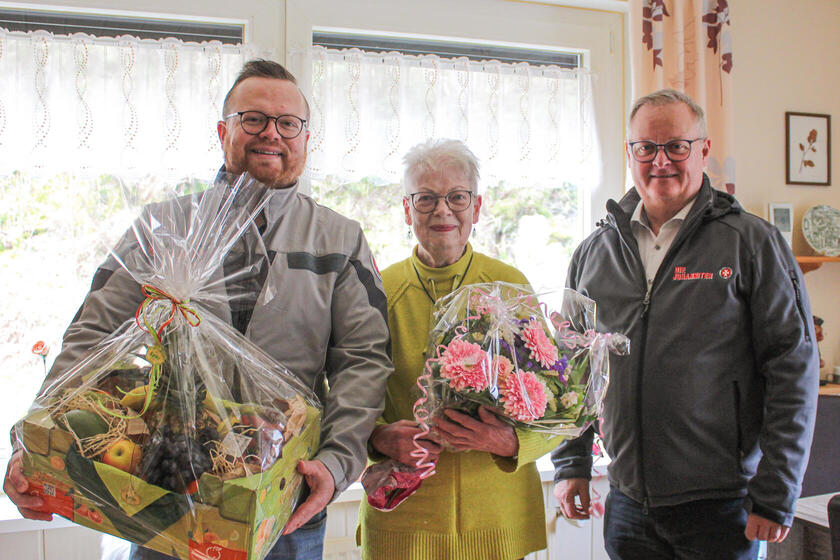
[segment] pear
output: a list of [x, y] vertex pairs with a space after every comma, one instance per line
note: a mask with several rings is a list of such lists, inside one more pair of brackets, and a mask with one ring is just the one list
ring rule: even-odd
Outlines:
[[61, 416], [59, 424], [76, 434], [79, 439], [83, 439], [107, 432], [109, 428], [108, 423], [95, 413], [89, 410], [78, 410], [71, 410]]
[[131, 408], [135, 410], [140, 410], [145, 402], [149, 386], [147, 385], [136, 387], [124, 395], [120, 402], [124, 406]]

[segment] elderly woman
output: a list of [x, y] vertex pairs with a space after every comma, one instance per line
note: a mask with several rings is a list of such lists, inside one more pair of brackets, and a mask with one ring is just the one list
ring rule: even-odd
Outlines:
[[[392, 512], [381, 512], [361, 503], [359, 535], [365, 559], [513, 560], [546, 546], [544, 511], [540, 479], [534, 461], [559, 443], [544, 436], [512, 428], [488, 409], [481, 408], [479, 420], [450, 409], [437, 423], [436, 433], [421, 441], [437, 465], [435, 475], [425, 480], [419, 490]], [[523, 274], [511, 266], [474, 251], [467, 241], [474, 224], [478, 222], [482, 199], [477, 193], [478, 169], [476, 157], [462, 142], [442, 139], [417, 145], [406, 154], [404, 216], [419, 242], [408, 259], [388, 267], [382, 274], [388, 301], [388, 317], [392, 340], [395, 371], [388, 383], [385, 410], [368, 443], [374, 459], [390, 458], [412, 465], [413, 436], [421, 430], [413, 419], [412, 406], [416, 397], [413, 387], [425, 364], [425, 352], [435, 300], [466, 284], [497, 281], [528, 284]], [[446, 451], [444, 443], [459, 452]]]

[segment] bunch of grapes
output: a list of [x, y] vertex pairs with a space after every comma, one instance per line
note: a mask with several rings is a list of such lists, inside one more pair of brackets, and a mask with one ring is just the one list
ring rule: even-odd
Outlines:
[[212, 468], [212, 463], [209, 451], [196, 441], [191, 439], [185, 434], [175, 434], [170, 426], [165, 425], [158, 430], [144, 448], [143, 458], [140, 467], [141, 477], [147, 482], [175, 492], [183, 493], [192, 482], [196, 480], [205, 472]]
[[206, 426], [196, 430], [196, 441], [203, 447], [209, 450], [213, 444], [215, 442], [220, 440], [220, 435], [214, 427]]

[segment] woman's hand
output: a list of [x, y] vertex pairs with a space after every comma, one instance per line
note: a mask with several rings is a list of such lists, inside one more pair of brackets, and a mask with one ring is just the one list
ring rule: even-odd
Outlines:
[[503, 457], [512, 457], [518, 455], [519, 443], [514, 428], [502, 420], [490, 409], [482, 405], [478, 410], [480, 420], [452, 409], [445, 409], [444, 416], [437, 418], [436, 429], [446, 443], [460, 451], [469, 450], [485, 451]]
[[[370, 438], [371, 445], [379, 452], [395, 460], [407, 465], [415, 465], [418, 459], [410, 454], [416, 450], [413, 437], [424, 432], [415, 421], [401, 420], [392, 424], [378, 425], [374, 430]], [[427, 461], [436, 463], [442, 450], [439, 437], [433, 433], [427, 433], [417, 440], [428, 453]]]

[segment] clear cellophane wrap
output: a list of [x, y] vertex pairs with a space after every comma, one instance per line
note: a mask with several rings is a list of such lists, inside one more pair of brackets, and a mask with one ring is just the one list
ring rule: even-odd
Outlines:
[[391, 511], [418, 489], [424, 479], [434, 474], [434, 465], [420, 441], [434, 429], [436, 418], [447, 407], [478, 417], [478, 406], [485, 405], [514, 427], [560, 436], [575, 437], [598, 419], [609, 380], [609, 353], [624, 355], [629, 352], [629, 339], [620, 334], [600, 333], [595, 331], [596, 306], [594, 301], [571, 289], [552, 291], [536, 294], [527, 286], [495, 282], [464, 286], [435, 303], [435, 322], [430, 334], [424, 370], [417, 383], [420, 395], [414, 406], [415, 418], [422, 430], [415, 437], [414, 465], [406, 465], [390, 459], [371, 465], [366, 471], [362, 480], [370, 506], [383, 511]]
[[527, 286], [493, 282], [462, 287], [436, 302], [435, 311], [436, 322], [431, 331], [427, 355], [426, 370], [417, 383], [423, 392], [418, 408], [418, 421], [434, 424], [434, 417], [445, 408], [453, 408], [477, 416], [477, 409], [481, 404], [490, 407], [502, 418], [517, 427], [540, 432], [575, 437], [598, 418], [609, 379], [609, 353], [624, 354], [629, 352], [629, 340], [621, 334], [596, 332], [596, 305], [594, 301], [571, 289], [535, 293]]
[[[236, 178], [221, 174], [215, 183], [202, 192], [147, 206], [110, 255], [127, 291], [111, 295], [113, 305], [104, 307], [102, 314], [129, 315], [120, 326], [57, 373], [55, 369], [28, 413], [15, 427], [16, 446], [23, 450], [24, 471], [34, 492], [44, 497], [45, 509], [87, 526], [179, 558], [260, 559], [268, 553], [301, 496], [302, 479], [295, 469], [298, 460], [310, 458], [318, 448], [322, 407], [314, 393], [283, 365], [249, 341], [226, 320], [269, 301], [274, 294], [260, 286], [265, 270], [265, 249], [257, 226], [273, 191], [246, 175]], [[74, 352], [65, 341], [63, 352]]]

